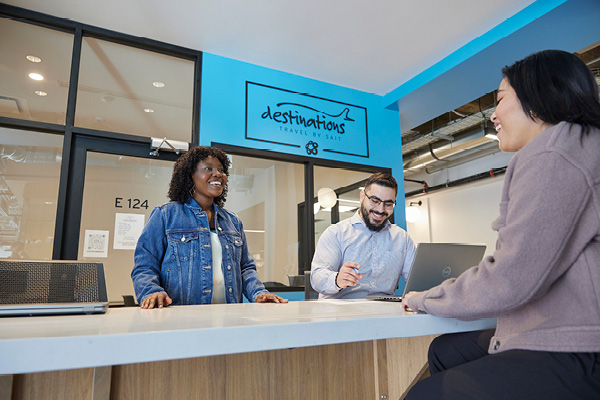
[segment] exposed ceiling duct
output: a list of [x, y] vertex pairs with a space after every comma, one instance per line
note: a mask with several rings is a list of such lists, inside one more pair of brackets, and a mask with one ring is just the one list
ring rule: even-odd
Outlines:
[[404, 172], [415, 172], [429, 165], [442, 162], [468, 150], [479, 148], [486, 149], [497, 146], [497, 140], [486, 136], [487, 130], [491, 130], [489, 119], [495, 110], [495, 106], [478, 113], [473, 114], [451, 122], [427, 134], [419, 136], [403, 144]]

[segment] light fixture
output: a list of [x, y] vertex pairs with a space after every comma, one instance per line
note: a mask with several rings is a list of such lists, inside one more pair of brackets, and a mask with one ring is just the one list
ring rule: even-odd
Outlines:
[[486, 124], [484, 127], [484, 136], [489, 139], [499, 141], [496, 130], [493, 128], [488, 126], [487, 123]]
[[35, 73], [30, 73], [29, 76], [31, 79], [39, 81], [43, 80], [44, 78], [41, 74]]
[[156, 81], [152, 83], [153, 86], [158, 88], [162, 88], [165, 87], [165, 83], [158, 81]]
[[41, 58], [38, 57], [33, 55], [27, 55], [26, 58], [28, 60], [31, 62], [35, 63], [39, 63], [42, 62]]
[[144, 111], [144, 112], [149, 113], [154, 113], [154, 109], [149, 108], [145, 108]]
[[34, 93], [39, 96], [44, 97], [48, 95], [48, 93], [44, 91], [40, 90], [36, 90]]
[[106, 103], [110, 103], [114, 101], [115, 99], [114, 97], [109, 95], [106, 95], [102, 97], [101, 100]]
[[417, 201], [419, 202], [410, 202], [408, 206], [405, 211], [406, 219], [407, 222], [413, 223], [417, 222], [420, 219], [421, 215], [420, 209], [415, 206], [420, 206], [422, 205], [422, 201]]
[[331, 189], [329, 188], [322, 188], [318, 190], [318, 201], [322, 208], [330, 208], [334, 206], [336, 204], [337, 200], [337, 196], [335, 192]]

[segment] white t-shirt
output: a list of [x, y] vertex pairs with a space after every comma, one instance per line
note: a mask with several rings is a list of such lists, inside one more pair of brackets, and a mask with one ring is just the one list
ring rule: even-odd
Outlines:
[[216, 231], [211, 231], [211, 242], [213, 261], [213, 283], [212, 304], [221, 304], [226, 303], [225, 286], [224, 277], [222, 269], [222, 248]]

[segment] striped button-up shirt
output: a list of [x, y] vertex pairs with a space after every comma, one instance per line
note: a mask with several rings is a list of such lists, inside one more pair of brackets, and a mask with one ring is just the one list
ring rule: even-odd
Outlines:
[[[350, 218], [328, 227], [321, 236], [318, 242], [312, 263], [311, 276], [311, 286], [320, 293], [319, 298], [363, 298], [368, 295], [388, 295], [393, 294], [398, 285], [401, 275], [406, 282], [415, 254], [415, 245], [405, 230], [387, 221], [383, 229], [379, 232], [371, 231], [358, 213]], [[359, 272], [364, 276], [355, 287], [338, 288], [335, 282], [338, 271], [345, 262], [355, 262], [361, 265]]]

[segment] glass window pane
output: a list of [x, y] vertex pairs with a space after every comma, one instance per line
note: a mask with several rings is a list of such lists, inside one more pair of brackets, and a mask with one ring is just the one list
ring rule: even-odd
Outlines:
[[236, 213], [242, 219], [250, 253], [255, 259], [259, 276], [263, 282], [278, 282], [288, 285], [289, 281], [287, 275], [298, 275], [298, 253], [299, 249], [298, 228], [298, 205], [304, 202], [304, 165], [233, 155], [228, 186], [229, 188], [225, 208]]
[[360, 206], [360, 191], [363, 189], [356, 188], [340, 194], [338, 199], [339, 207], [339, 221], [349, 218], [357, 211]]
[[75, 123], [80, 127], [132, 134], [149, 137], [158, 137], [191, 142], [192, 124], [192, 111], [194, 80], [194, 62], [118, 44], [88, 37], [83, 38]]
[[[4, 18], [0, 18], [0, 69], [2, 77], [0, 81], [0, 116], [28, 120], [65, 125], [65, 120], [73, 41], [73, 35], [66, 33]], [[39, 74], [33, 76], [39, 80], [30, 78], [30, 74]]]
[[0, 128], [0, 180], [0, 258], [11, 258], [48, 260], [52, 258], [53, 241], [56, 216], [63, 136]]
[[317, 201], [314, 205], [315, 219], [315, 246], [323, 232], [329, 225], [350, 217], [355, 213], [360, 205], [359, 197], [360, 189], [357, 187], [366, 180], [372, 174], [369, 173], [351, 170], [343, 168], [338, 168], [314, 166], [314, 196], [318, 198], [319, 189], [332, 189], [336, 194], [334, 201], [338, 206], [339, 219], [332, 218], [332, 209], [329, 207], [325, 207]]
[[130, 276], [134, 263], [134, 249], [141, 230], [136, 234], [136, 228], [142, 228], [154, 207], [168, 201], [167, 194], [173, 168], [173, 162], [158, 160], [88, 152], [85, 177], [79, 245], [78, 260], [86, 260], [104, 263], [109, 302], [123, 302], [122, 295], [134, 295], [133, 285]]

